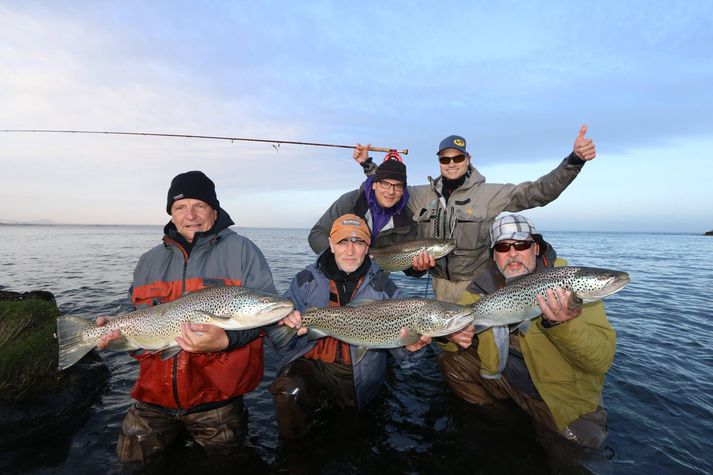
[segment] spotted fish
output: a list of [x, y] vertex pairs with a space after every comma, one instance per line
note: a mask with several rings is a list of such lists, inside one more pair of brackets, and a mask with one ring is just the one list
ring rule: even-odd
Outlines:
[[[311, 308], [302, 313], [302, 326], [309, 328], [307, 338], [314, 339], [330, 336], [345, 342], [358, 346], [357, 362], [368, 349], [396, 348], [417, 342], [422, 335], [434, 337], [450, 334], [463, 328], [472, 321], [472, 307], [421, 298], [402, 298], [376, 301], [366, 300], [339, 307]], [[286, 341], [294, 335], [294, 330], [283, 325], [275, 329], [280, 335], [271, 335], [271, 339], [278, 342], [278, 346], [284, 346]], [[403, 334], [402, 327], [406, 330]]]
[[484, 296], [473, 305], [475, 325], [477, 329], [484, 329], [490, 326], [517, 323], [538, 316], [541, 312], [536, 300], [538, 294], [544, 295], [547, 289], [561, 288], [572, 291], [579, 304], [591, 302], [602, 299], [619, 291], [629, 282], [629, 275], [625, 272], [605, 269], [570, 266], [563, 266], [546, 269], [542, 271], [514, 278], [506, 286], [491, 294]]
[[62, 316], [57, 318], [57, 334], [59, 345], [59, 371], [70, 367], [96, 346], [101, 336], [113, 330], [119, 330], [123, 338], [113, 341], [108, 349], [116, 351], [127, 351], [140, 349], [165, 352], [167, 358], [181, 350], [174, 338], [181, 335], [181, 325], [188, 322], [216, 325], [226, 330], [251, 329], [271, 324], [283, 318], [294, 308], [291, 300], [274, 295], [238, 286], [211, 287], [187, 294], [174, 301], [135, 311], [111, 319], [104, 325], [99, 327], [92, 321], [74, 316]]
[[404, 270], [411, 267], [413, 258], [422, 252], [425, 251], [435, 259], [439, 259], [449, 253], [456, 247], [455, 240], [449, 239], [436, 239], [430, 238], [402, 242], [379, 248], [374, 248], [370, 249], [369, 253], [372, 259], [377, 262], [384, 271], [393, 272]]

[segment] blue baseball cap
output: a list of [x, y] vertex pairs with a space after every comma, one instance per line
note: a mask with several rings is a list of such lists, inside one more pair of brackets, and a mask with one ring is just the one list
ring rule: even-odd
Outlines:
[[449, 148], [453, 148], [467, 154], [466, 147], [466, 141], [463, 137], [456, 135], [450, 135], [441, 141], [439, 147], [438, 154], [445, 149]]

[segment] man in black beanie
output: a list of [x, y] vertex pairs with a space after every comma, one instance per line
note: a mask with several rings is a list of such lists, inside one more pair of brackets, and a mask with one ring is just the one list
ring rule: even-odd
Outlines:
[[[133, 353], [140, 366], [139, 375], [131, 394], [135, 402], [129, 409], [123, 423], [117, 446], [119, 461], [146, 461], [169, 446], [185, 431], [199, 444], [209, 450], [234, 447], [242, 442], [247, 426], [247, 413], [242, 395], [255, 389], [263, 376], [263, 343], [260, 329], [227, 331], [213, 325], [183, 324], [182, 336], [175, 338], [183, 351], [164, 360], [159, 353]], [[261, 251], [250, 240], [229, 229], [234, 223], [217, 199], [214, 183], [202, 171], [191, 171], [177, 175], [172, 181], [168, 192], [166, 208], [172, 219], [164, 228], [163, 242], [140, 257], [129, 293], [135, 309], [144, 308], [174, 300], [185, 293], [216, 285], [238, 285], [277, 294], [270, 269]], [[123, 337], [116, 331], [102, 338], [98, 347], [103, 349], [112, 341]], [[286, 318], [284, 324], [296, 326]], [[97, 324], [102, 325], [106, 319], [98, 319]]]
[[[332, 224], [339, 216], [352, 213], [364, 219], [371, 229], [372, 248], [379, 248], [403, 241], [416, 239], [417, 226], [407, 205], [409, 198], [407, 183], [406, 167], [400, 160], [388, 157], [378, 167], [374, 175], [368, 177], [359, 189], [347, 193], [338, 198], [313, 227], [309, 236], [309, 244], [315, 253], [320, 254], [329, 247], [328, 238]], [[414, 258], [413, 267], [404, 271], [408, 275], [420, 273], [435, 265], [435, 261], [425, 251]]]

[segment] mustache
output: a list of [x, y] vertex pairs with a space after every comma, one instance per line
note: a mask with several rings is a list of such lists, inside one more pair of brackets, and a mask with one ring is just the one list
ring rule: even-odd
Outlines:
[[517, 256], [513, 256], [515, 257], [509, 257], [504, 264], [504, 267], [508, 267], [507, 266], [514, 263], [523, 266], [523, 268], [525, 268], [528, 273], [532, 272], [534, 269], [534, 265], [532, 268], [526, 265], [522, 259]]

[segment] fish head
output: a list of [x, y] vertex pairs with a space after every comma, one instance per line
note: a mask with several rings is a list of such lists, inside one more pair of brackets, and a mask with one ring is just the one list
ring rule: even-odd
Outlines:
[[626, 272], [607, 269], [589, 268], [581, 268], [578, 273], [575, 294], [586, 303], [602, 299], [619, 291], [630, 282], [630, 276]]
[[422, 307], [419, 311], [419, 315], [416, 321], [416, 331], [423, 335], [434, 337], [449, 335], [462, 329], [473, 322], [473, 308], [469, 306], [450, 303], [435, 300], [430, 303]]
[[230, 300], [228, 315], [233, 323], [225, 329], [246, 329], [255, 328], [271, 324], [280, 320], [289, 314], [294, 308], [294, 304], [290, 299], [267, 293], [256, 291], [249, 291], [245, 293], [236, 295]]

